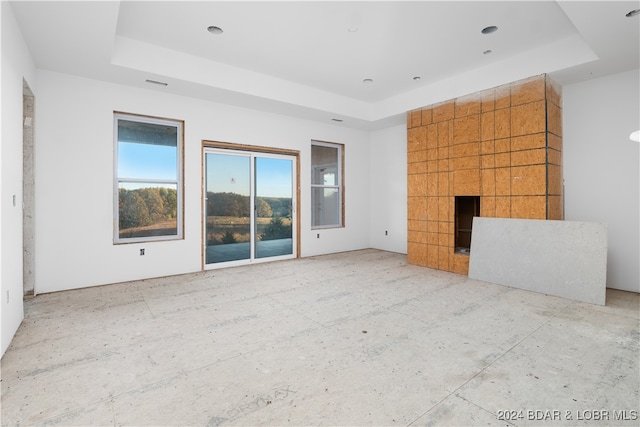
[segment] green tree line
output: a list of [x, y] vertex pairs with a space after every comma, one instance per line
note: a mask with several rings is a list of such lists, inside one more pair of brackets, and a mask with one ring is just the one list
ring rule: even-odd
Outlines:
[[120, 229], [148, 226], [161, 222], [175, 219], [177, 214], [177, 194], [176, 190], [162, 187], [153, 187], [130, 190], [122, 188], [119, 189], [119, 223]]
[[[207, 192], [207, 216], [214, 216], [248, 217], [250, 213], [250, 197], [235, 193], [223, 192], [213, 193], [215, 192]], [[256, 204], [257, 216], [263, 218], [269, 218], [275, 216], [285, 216], [290, 215], [291, 198], [256, 198]]]
[[292, 212], [291, 211], [292, 207], [291, 198], [285, 198], [266, 197], [260, 199], [264, 201], [271, 207], [272, 213], [271, 217], [290, 217]]
[[[153, 187], [130, 190], [123, 188], [119, 189], [119, 223], [120, 229], [124, 229], [147, 226], [175, 219], [177, 214], [177, 190], [160, 187]], [[232, 193], [219, 193], [207, 192], [207, 216], [216, 216], [248, 217], [250, 213], [250, 197]], [[283, 217], [290, 215], [291, 198], [256, 198], [256, 204], [257, 216], [262, 218]]]

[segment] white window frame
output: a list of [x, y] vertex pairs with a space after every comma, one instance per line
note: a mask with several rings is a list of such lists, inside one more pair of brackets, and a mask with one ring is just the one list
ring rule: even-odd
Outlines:
[[[314, 184], [315, 168], [319, 165], [314, 165], [312, 157], [311, 161], [311, 219], [311, 229], [314, 230], [319, 229], [340, 228], [344, 227], [345, 220], [344, 217], [344, 184], [343, 180], [344, 156], [344, 148], [343, 144], [312, 140], [311, 142], [311, 146], [323, 146], [337, 149], [337, 180], [337, 184], [335, 185]], [[338, 223], [321, 225], [314, 225], [314, 217], [316, 210], [315, 201], [313, 195], [313, 188], [326, 189], [334, 189], [338, 191]]]
[[[183, 173], [184, 153], [183, 149], [184, 131], [184, 125], [183, 121], [171, 119], [146, 116], [127, 113], [114, 112], [114, 175], [114, 202], [113, 206], [114, 230], [113, 244], [177, 240], [181, 240], [184, 238], [183, 211], [184, 202], [183, 197]], [[177, 132], [176, 163], [176, 180], [164, 179], [146, 179], [118, 176], [118, 123], [121, 119], [131, 121], [176, 127]], [[147, 184], [170, 184], [176, 186], [176, 224], [177, 230], [176, 234], [160, 236], [154, 236], [123, 238], [119, 237], [119, 190], [121, 182]]]

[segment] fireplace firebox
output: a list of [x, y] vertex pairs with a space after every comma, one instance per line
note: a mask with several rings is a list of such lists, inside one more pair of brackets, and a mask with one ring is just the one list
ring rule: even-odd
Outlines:
[[471, 237], [473, 221], [473, 216], [480, 216], [480, 196], [455, 196], [455, 252], [462, 254], [469, 254], [471, 246]]

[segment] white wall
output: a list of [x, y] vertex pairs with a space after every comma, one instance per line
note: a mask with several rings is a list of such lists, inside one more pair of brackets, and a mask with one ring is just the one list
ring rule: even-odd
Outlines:
[[606, 222], [608, 227], [607, 287], [640, 292], [640, 257], [639, 158], [640, 144], [629, 139], [629, 134], [640, 128], [640, 72], [636, 70], [563, 87], [563, 151], [565, 194], [565, 220]]
[[2, 55], [1, 70], [1, 131], [0, 172], [1, 197], [0, 204], [1, 239], [0, 260], [1, 291], [0, 295], [1, 337], [1, 354], [4, 354], [23, 318], [22, 223], [22, 165], [23, 79], [27, 81], [33, 92], [37, 95], [35, 84], [35, 66], [8, 2], [2, 1], [1, 6], [1, 49]]
[[[301, 188], [301, 256], [369, 248], [369, 150], [368, 133], [330, 124], [325, 124], [228, 106], [151, 90], [138, 89], [39, 70], [36, 103], [38, 122], [36, 134], [36, 293], [48, 292], [201, 270], [201, 194], [202, 139], [299, 150], [301, 154], [300, 184]], [[185, 120], [185, 240], [177, 241], [113, 245], [113, 111], [118, 111]], [[345, 144], [346, 228], [318, 231], [310, 230], [310, 143], [312, 139]], [[145, 247], [145, 256], [139, 256], [139, 249]]]
[[406, 123], [370, 133], [371, 159], [370, 190], [371, 196], [371, 247], [378, 249], [407, 254], [407, 138]]

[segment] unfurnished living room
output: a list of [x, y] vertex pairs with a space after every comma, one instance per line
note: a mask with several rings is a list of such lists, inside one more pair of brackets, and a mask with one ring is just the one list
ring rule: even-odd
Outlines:
[[639, 425], [640, 408], [640, 2], [636, 1], [1, 1], [1, 206], [0, 210], [1, 424], [8, 426], [214, 426], [221, 425], [300, 426]]

